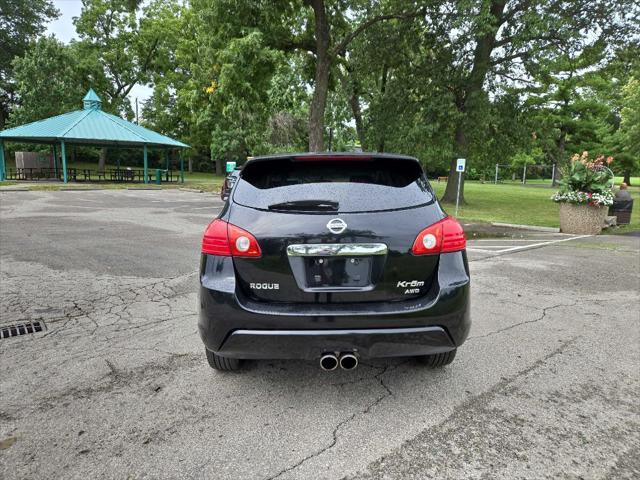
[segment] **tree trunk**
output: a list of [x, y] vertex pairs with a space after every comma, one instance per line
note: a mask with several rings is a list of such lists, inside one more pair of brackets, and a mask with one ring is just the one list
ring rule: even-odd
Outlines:
[[557, 187], [559, 182], [558, 174], [557, 163], [554, 162], [552, 165], [552, 182], [551, 187]]
[[346, 69], [347, 75], [339, 74], [343, 88], [348, 95], [348, 99], [349, 103], [355, 123], [358, 140], [363, 151], [367, 151], [365, 135], [359, 96], [360, 94], [359, 89], [359, 85], [356, 79], [354, 78], [352, 70], [347, 65]]
[[350, 97], [349, 103], [350, 103], [354, 118], [357, 136], [359, 141], [360, 145], [362, 151], [369, 151], [366, 145], [366, 141], [362, 116], [360, 105], [359, 95], [354, 91]]
[[[565, 150], [567, 131], [566, 127], [563, 124], [560, 128], [560, 135], [556, 141], [556, 150], [555, 154], [554, 165], [552, 168], [556, 169], [553, 176], [552, 187], [556, 187], [559, 183], [558, 175], [559, 171], [557, 167], [559, 164], [565, 160]], [[568, 107], [568, 103], [569, 102], [565, 101], [565, 107]]]
[[98, 170], [100, 173], [104, 173], [106, 164], [107, 156], [107, 147], [102, 147], [100, 153], [98, 166]]
[[[555, 165], [558, 165], [560, 161], [564, 160], [565, 153], [566, 133], [565, 128], [561, 126], [560, 131], [560, 135], [556, 143], [556, 160]], [[554, 187], [558, 185], [558, 180], [557, 175], [554, 175], [554, 180], [551, 185]]]
[[309, 150], [311, 152], [324, 150], [324, 141], [325, 113], [327, 100], [329, 81], [329, 74], [331, 63], [331, 59], [329, 51], [330, 37], [328, 20], [326, 14], [324, 0], [307, 0], [314, 10], [315, 24], [316, 54], [315, 82], [313, 95], [310, 109], [309, 128]]
[[557, 187], [562, 179], [563, 178], [563, 174], [561, 169], [559, 168], [557, 163], [556, 163], [552, 166], [555, 170], [555, 182], [552, 182], [552, 187]]
[[[454, 152], [456, 153], [456, 157], [451, 160], [447, 184], [442, 200], [443, 202], [452, 203], [456, 203], [458, 180], [458, 174], [456, 170], [457, 162], [457, 158], [465, 158], [468, 145], [467, 146], [467, 141], [464, 126], [460, 123], [456, 128], [454, 140]], [[460, 196], [459, 200], [460, 204], [465, 203], [464, 194], [464, 185], [465, 177], [463, 173], [460, 182]]]
[[189, 157], [188, 162], [188, 173], [193, 173], [193, 162], [191, 157]]
[[631, 175], [631, 171], [628, 169], [627, 168], [624, 172], [623, 177], [623, 182], [627, 184], [629, 186], [631, 186], [631, 179], [630, 181]]
[[6, 121], [8, 117], [8, 113], [5, 108], [4, 105], [0, 105], [0, 132], [4, 129]]
[[[380, 91], [381, 97], [381, 101], [384, 102], [384, 98], [386, 90], [387, 79], [388, 75], [388, 67], [386, 63], [385, 63], [382, 70], [381, 85]], [[384, 124], [383, 126], [383, 130], [378, 132], [379, 135], [378, 152], [384, 153], [385, 147], [385, 137]]]
[[[477, 37], [473, 57], [473, 66], [468, 76], [464, 81], [461, 90], [456, 97], [456, 106], [461, 115], [456, 127], [454, 144], [456, 157], [451, 159], [448, 182], [442, 199], [446, 202], [456, 202], [457, 181], [451, 182], [456, 171], [456, 159], [461, 157], [466, 158], [467, 150], [466, 126], [469, 122], [474, 120], [476, 110], [482, 99], [483, 88], [486, 77], [491, 65], [491, 55], [495, 46], [498, 29], [504, 23], [503, 14], [507, 0], [492, 0], [490, 7], [490, 14], [493, 19], [492, 28], [486, 29]], [[464, 177], [460, 189], [460, 203], [464, 202]], [[469, 161], [466, 166], [469, 168]]]

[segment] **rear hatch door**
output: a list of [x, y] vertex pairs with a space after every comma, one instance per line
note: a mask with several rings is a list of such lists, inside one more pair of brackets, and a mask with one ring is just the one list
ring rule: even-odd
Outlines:
[[234, 190], [228, 221], [254, 234], [263, 252], [261, 258], [234, 258], [237, 279], [242, 292], [255, 301], [287, 303], [340, 303], [401, 301], [425, 295], [431, 286], [438, 262], [438, 255], [414, 256], [410, 250], [418, 233], [444, 216], [418, 162], [414, 159], [403, 157], [372, 157], [320, 158], [305, 156], [252, 161], [246, 165]]

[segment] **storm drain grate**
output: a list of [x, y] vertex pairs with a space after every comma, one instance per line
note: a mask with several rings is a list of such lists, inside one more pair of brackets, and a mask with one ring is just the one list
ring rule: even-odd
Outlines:
[[33, 322], [10, 325], [0, 327], [0, 339], [2, 339], [19, 336], [27, 334], [31, 334], [43, 331], [45, 328], [44, 322], [40, 321], [33, 321]]

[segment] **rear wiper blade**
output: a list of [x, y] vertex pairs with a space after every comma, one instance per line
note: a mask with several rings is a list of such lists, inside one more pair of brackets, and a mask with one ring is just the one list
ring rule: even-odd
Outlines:
[[326, 200], [301, 200], [297, 201], [292, 201], [273, 204], [268, 206], [268, 210], [277, 210], [300, 211], [337, 211], [339, 208], [339, 203], [337, 202]]

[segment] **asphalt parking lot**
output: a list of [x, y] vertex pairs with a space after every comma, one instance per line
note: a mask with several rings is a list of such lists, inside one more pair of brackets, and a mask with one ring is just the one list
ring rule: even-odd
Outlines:
[[102, 478], [294, 479], [559, 478], [640, 478], [640, 238], [616, 236], [580, 237], [538, 234], [516, 241], [480, 239], [469, 242], [473, 322], [471, 335], [451, 367], [431, 371], [410, 360], [371, 361], [350, 372], [322, 372], [314, 362], [258, 362], [240, 374], [220, 374], [208, 368], [196, 327], [196, 285], [201, 235], [206, 224], [221, 209], [221, 201], [210, 195], [178, 191], [0, 192], [0, 325], [42, 320], [47, 327], [43, 332], [0, 340], [0, 477], [5, 479]]

